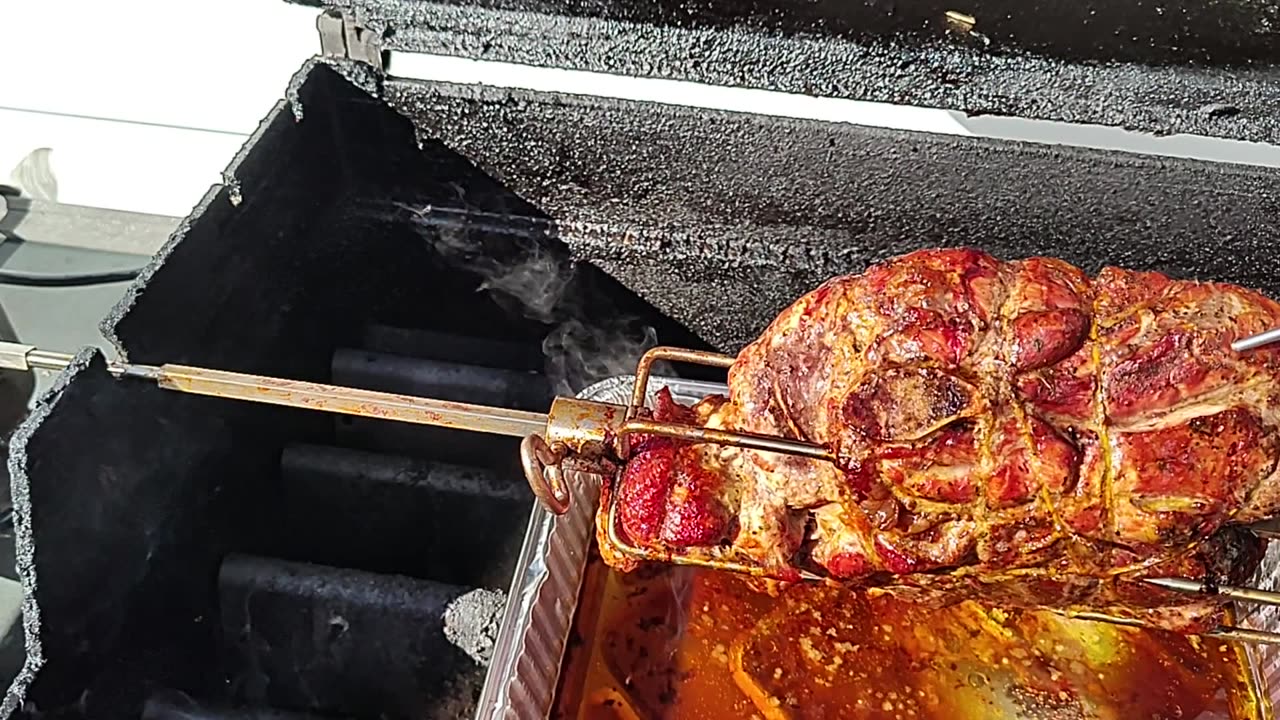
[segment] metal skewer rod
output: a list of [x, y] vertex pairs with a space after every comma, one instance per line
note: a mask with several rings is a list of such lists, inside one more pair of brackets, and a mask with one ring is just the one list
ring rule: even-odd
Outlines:
[[1270, 519], [1249, 525], [1249, 529], [1256, 535], [1262, 538], [1269, 539], [1280, 539], [1280, 520]]
[[[557, 465], [563, 452], [548, 446], [541, 436], [556, 421], [548, 414], [394, 394], [333, 385], [172, 364], [152, 365], [109, 363], [108, 370], [117, 377], [149, 380], [168, 390], [206, 396], [526, 438], [521, 451], [534, 491], [543, 502], [560, 513], [567, 509], [568, 493]], [[659, 358], [726, 367], [733, 359], [708, 353], [658, 347], [646, 355], [638, 370], [634, 401], [619, 429], [625, 433], [657, 434], [699, 442], [728, 444], [831, 461], [832, 453], [821, 446], [780, 437], [749, 434], [646, 420], [634, 414], [645, 399], [652, 363]], [[761, 568], [714, 558], [684, 558], [631, 545], [616, 535], [616, 495], [608, 510], [609, 537], [622, 552], [641, 558], [761, 575]], [[75, 359], [71, 354], [41, 350], [29, 345], [0, 342], [0, 368], [27, 371], [36, 369], [63, 370]], [[1224, 625], [1205, 634], [1227, 640], [1280, 645], [1280, 634]], [[1211, 592], [1234, 601], [1280, 606], [1280, 593], [1222, 585]], [[1152, 578], [1145, 581], [1158, 587], [1189, 594], [1207, 594], [1204, 584], [1183, 578]], [[1141, 622], [1094, 612], [1072, 612], [1073, 617], [1142, 627]], [[1258, 534], [1274, 537], [1280, 530], [1263, 526]], [[822, 580], [819, 576], [803, 571], [799, 580]], [[610, 407], [598, 404], [605, 418]], [[1270, 332], [1280, 341], [1280, 329]], [[580, 411], [592, 403], [578, 404]]]
[[1206, 636], [1232, 641], [1268, 645], [1280, 645], [1280, 633], [1265, 631], [1233, 626], [1222, 626], [1202, 634]]
[[491, 434], [520, 437], [545, 431], [548, 419], [547, 414], [380, 392], [295, 380], [289, 380], [177, 365], [163, 365], [156, 368], [155, 380], [160, 387], [185, 393], [307, 409], [340, 414], [467, 430]]
[[1280, 592], [1275, 592], [1243, 587], [1227, 586], [1219, 586], [1215, 589], [1209, 589], [1205, 587], [1204, 583], [1184, 578], [1170, 577], [1162, 578], [1145, 578], [1144, 582], [1166, 589], [1187, 594], [1209, 594], [1227, 598], [1235, 601], [1276, 606], [1280, 606]]
[[626, 433], [656, 435], [681, 439], [691, 442], [730, 445], [758, 451], [773, 452], [829, 461], [835, 460], [834, 453], [822, 446], [776, 436], [732, 431], [689, 425], [683, 425], [639, 419], [627, 420], [621, 429]]
[[[157, 366], [113, 363], [108, 368], [119, 377], [150, 380], [162, 388], [185, 393], [349, 415], [518, 437], [545, 432], [548, 420], [547, 414], [366, 390], [340, 386], [171, 364]], [[73, 359], [72, 355], [39, 350], [31, 346], [0, 342], [0, 368], [24, 370], [65, 368]]]
[[1276, 328], [1244, 338], [1237, 340], [1232, 343], [1231, 347], [1234, 352], [1244, 352], [1275, 343], [1280, 341], [1280, 328]]
[[[1222, 625], [1201, 634], [1203, 636], [1216, 638], [1231, 641], [1270, 645], [1280, 645], [1280, 633], [1256, 630], [1250, 628]], [[1066, 616], [1075, 619], [1087, 620], [1143, 629], [1151, 629], [1141, 621], [1128, 618], [1123, 618], [1092, 611], [1075, 611], [1062, 613]]]

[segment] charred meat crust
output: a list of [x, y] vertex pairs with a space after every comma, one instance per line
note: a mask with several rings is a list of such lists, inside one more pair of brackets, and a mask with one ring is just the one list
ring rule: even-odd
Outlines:
[[[938, 605], [971, 598], [1010, 606], [1110, 612], [1190, 633], [1221, 621], [1222, 608], [1216, 601], [1155, 590], [1140, 578], [1175, 575], [1215, 583], [1245, 583], [1260, 561], [1264, 544], [1238, 525], [1280, 515], [1280, 477], [1275, 466], [1280, 412], [1280, 352], [1268, 348], [1237, 356], [1229, 347], [1231, 340], [1280, 325], [1280, 305], [1256, 292], [1228, 285], [1174, 280], [1162, 275], [1107, 267], [1093, 279], [1065, 262], [1046, 257], [1004, 262], [971, 248], [919, 251], [825, 283], [787, 309], [739, 355], [729, 374], [729, 396], [684, 409], [664, 395], [655, 411], [661, 418], [810, 440], [831, 447], [841, 460], [834, 464], [731, 448], [649, 439], [637, 443], [617, 486], [622, 530], [636, 544], [754, 564], [776, 579], [793, 579], [798, 568]], [[602, 546], [611, 563], [626, 570], [630, 561]]]

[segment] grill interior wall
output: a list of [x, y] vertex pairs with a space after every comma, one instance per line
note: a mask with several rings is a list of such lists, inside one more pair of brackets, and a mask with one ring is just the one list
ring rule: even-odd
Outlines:
[[564, 243], [721, 350], [736, 351], [797, 297], [833, 275], [862, 270], [869, 263], [921, 247], [974, 245], [1009, 259], [1037, 254], [1061, 257], [1093, 272], [1107, 264], [1235, 283], [1280, 293], [1269, 249], [1280, 234], [1280, 189], [1274, 169], [1082, 148], [941, 135], [624, 100], [393, 79], [384, 88], [388, 103], [413, 120], [422, 136], [440, 140], [555, 217]]
[[[67, 386], [22, 438], [18, 484], [32, 533], [20, 540], [20, 555], [34, 560], [39, 646], [43, 660], [21, 716], [139, 718], [149, 697], [153, 710], [177, 692], [177, 707], [194, 714], [237, 704], [369, 717], [454, 717], [446, 703], [476, 689], [483, 672], [442, 637], [441, 614], [448, 601], [475, 587], [506, 590], [533, 499], [516, 468], [516, 441], [189, 396], [111, 378], [99, 357], [73, 369]], [[456, 202], [461, 190], [471, 209], [494, 216], [464, 229], [493, 258], [532, 250], [562, 256], [543, 213], [443, 146], [418, 147], [408, 122], [325, 67], [307, 73], [300, 89], [301, 120], [283, 106], [266, 121], [234, 166], [235, 185], [212, 190], [141, 291], [107, 327], [135, 362], [172, 362], [393, 390], [414, 377], [361, 370], [361, 361], [394, 358], [411, 369], [426, 359], [508, 366], [518, 390], [522, 363], [542, 362], [541, 342], [551, 324], [569, 317], [591, 323], [626, 314], [655, 327], [664, 341], [697, 343], [693, 336], [598, 271], [580, 267], [548, 317], [533, 319], [477, 289], [483, 279], [435, 252], [436, 231], [413, 220], [413, 209]], [[500, 342], [501, 361], [475, 359], [451, 334]], [[533, 221], [538, 234], [510, 227], [511, 214]], [[464, 386], [448, 399], [470, 400]]]
[[[1095, 62], [1137, 61], [1154, 65], [1198, 62], [1219, 67], [1241, 67], [1275, 60], [1277, 41], [1269, 31], [1278, 16], [1274, 7], [1245, 0], [1229, 0], [1211, 5], [1189, 0], [1176, 0], [1161, 6], [1093, 0], [1069, 3], [1046, 0], [974, 0], [964, 6], [964, 13], [976, 19], [978, 29], [1004, 51], [1032, 51], [1044, 56]], [[707, 0], [691, 6], [680, 0], [656, 0], [642, 4], [601, 0], [588, 4], [575, 0], [488, 0], [483, 7], [533, 15], [606, 20], [660, 28], [675, 27], [727, 31], [748, 29], [779, 35], [890, 41], [899, 46], [931, 45], [946, 53], [948, 47], [937, 41], [948, 11], [955, 11], [955, 5], [945, 0], [871, 0], [864, 2], [818, 0], [800, 5], [784, 0]], [[416, 31], [425, 36], [435, 29], [438, 42], [458, 41], [422, 19], [433, 11], [421, 9], [419, 0], [347, 0], [400, 31]], [[427, 39], [394, 37], [393, 42], [400, 46]], [[530, 54], [542, 49], [526, 41]], [[455, 11], [455, 17], [468, 18], [465, 13]]]

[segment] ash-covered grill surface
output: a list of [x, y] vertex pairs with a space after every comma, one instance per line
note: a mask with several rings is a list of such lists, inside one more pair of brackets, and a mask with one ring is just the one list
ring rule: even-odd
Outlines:
[[555, 218], [559, 236], [574, 250], [696, 332], [719, 351], [735, 352], [795, 299], [832, 276], [864, 270], [867, 264], [918, 248], [973, 245], [1005, 258], [1052, 255], [1095, 273], [1102, 265], [1161, 270], [1175, 277], [1219, 280], [1279, 293], [1280, 285], [1265, 258], [1280, 226], [1280, 191], [1275, 170], [1078, 148], [937, 135], [629, 101], [492, 88], [392, 80], [384, 87], [388, 102], [418, 125], [420, 135], [453, 147]]
[[1028, 0], [827, 0], [796, 2], [785, 0], [660, 0], [642, 3], [615, 0], [293, 0], [349, 10], [390, 49], [631, 76], [661, 78], [1003, 116], [1122, 127], [1157, 134], [1190, 133], [1269, 143], [1280, 141], [1280, 120], [1274, 114], [1280, 70], [1280, 9], [1273, 3], [1250, 0], [1147, 2]]
[[[257, 132], [102, 328], [131, 362], [188, 364], [295, 379], [431, 390], [469, 401], [480, 393], [531, 406], [547, 393], [571, 393], [593, 379], [629, 372], [648, 343], [734, 351], [796, 297], [831, 275], [862, 269], [873, 260], [924, 246], [970, 244], [1007, 257], [1050, 253], [1095, 271], [1103, 262], [1280, 290], [1268, 268], [1280, 229], [1280, 187], [1270, 170], [695, 110], [661, 105], [376, 78], [346, 61], [312, 61]], [[179, 394], [111, 378], [101, 357], [85, 354], [15, 436], [11, 455], [29, 659], [3, 707], [27, 718], [129, 718], [191, 706], [193, 715], [287, 711], [325, 717], [447, 717], [473, 691], [486, 623], [445, 631], [449, 606], [477, 590], [505, 591], [532, 502], [521, 486], [515, 441]]]

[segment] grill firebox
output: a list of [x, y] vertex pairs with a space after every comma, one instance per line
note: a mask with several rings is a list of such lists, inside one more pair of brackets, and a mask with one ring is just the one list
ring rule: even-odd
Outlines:
[[[502, 604], [462, 602], [446, 634], [445, 613], [459, 598], [507, 591], [534, 502], [517, 460], [519, 440], [189, 397], [112, 380], [101, 357], [85, 352], [13, 441], [22, 566], [32, 590], [27, 629], [32, 658], [8, 702], [24, 701], [18, 716], [108, 718], [264, 717], [292, 711], [306, 717], [459, 718], [472, 713], [486, 670], [466, 653], [487, 638], [448, 639], [456, 633], [496, 633]], [[235, 186], [215, 188], [105, 329], [131, 361], [184, 357], [239, 370], [466, 401], [545, 410], [554, 388], [581, 384], [612, 368], [595, 364], [611, 352], [623, 363], [654, 337], [696, 343], [689, 332], [591, 265], [575, 265], [543, 213], [443, 145], [420, 153], [408, 122], [322, 66], [299, 88], [299, 100], [270, 117], [234, 170]], [[347, 134], [377, 143], [338, 148], [330, 142]], [[432, 208], [452, 210], [439, 221]]]
[[[1104, 263], [1218, 279], [1280, 292], [1267, 262], [1280, 227], [1280, 193], [1269, 169], [896, 131], [633, 102], [374, 77], [354, 62], [313, 60], [213, 188], [102, 328], [133, 363], [170, 362], [541, 410], [548, 396], [630, 369], [645, 342], [733, 352], [798, 295], [833, 274], [859, 270], [871, 261], [927, 245], [976, 245], [1007, 258], [1050, 253], [1094, 271]], [[290, 717], [458, 717], [484, 671], [444, 636], [443, 615], [450, 602], [477, 589], [507, 590], [531, 506], [511, 440], [188, 396], [112, 379], [101, 356], [86, 351], [13, 439], [11, 458], [29, 657], [3, 708], [31, 718]]]

